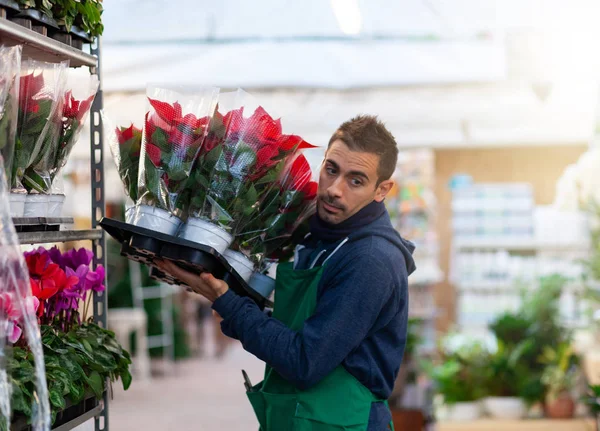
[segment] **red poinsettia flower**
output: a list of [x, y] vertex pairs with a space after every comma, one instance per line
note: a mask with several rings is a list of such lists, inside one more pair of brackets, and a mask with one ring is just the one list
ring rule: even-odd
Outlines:
[[133, 139], [135, 133], [141, 133], [142, 131], [134, 126], [132, 123], [129, 128], [121, 128], [117, 127], [115, 131], [118, 141], [121, 145], [125, 143], [131, 139]]
[[226, 133], [227, 136], [238, 136], [243, 133], [246, 128], [246, 121], [243, 116], [243, 107], [230, 111], [224, 116], [222, 118], [222, 122], [225, 126], [227, 130]]
[[248, 120], [246, 127], [253, 131], [253, 135], [258, 139], [261, 145], [271, 145], [276, 144], [282, 133], [281, 119], [274, 120], [260, 105]]
[[182, 108], [180, 104], [176, 102], [172, 105], [168, 103], [153, 99], [148, 98], [149, 102], [156, 112], [159, 117], [165, 122], [169, 124], [173, 122], [175, 118], [182, 118]]
[[36, 75], [32, 72], [31, 74], [20, 77], [19, 88], [19, 98], [21, 110], [29, 112], [37, 112], [39, 108], [38, 104], [31, 98], [40, 92], [44, 86], [44, 78], [42, 73]]
[[70, 90], [65, 93], [65, 102], [63, 108], [63, 117], [71, 119], [77, 119], [79, 122], [84, 117], [91, 107], [94, 97], [93, 95], [86, 99], [82, 101], [77, 100], [72, 96], [72, 92]]

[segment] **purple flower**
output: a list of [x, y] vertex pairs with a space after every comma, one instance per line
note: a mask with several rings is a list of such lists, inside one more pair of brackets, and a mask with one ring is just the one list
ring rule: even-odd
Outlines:
[[77, 250], [73, 249], [63, 254], [63, 259], [65, 266], [75, 270], [82, 265], [89, 266], [90, 263], [93, 257], [93, 252], [85, 248], [81, 248]]
[[48, 250], [48, 253], [53, 263], [58, 264], [61, 269], [65, 270], [65, 264], [62, 252], [58, 249], [59, 248], [55, 246]]
[[104, 283], [105, 277], [105, 270], [102, 265], [98, 265], [95, 271], [89, 271], [86, 276], [86, 290], [92, 290], [95, 292], [103, 292], [105, 289]]

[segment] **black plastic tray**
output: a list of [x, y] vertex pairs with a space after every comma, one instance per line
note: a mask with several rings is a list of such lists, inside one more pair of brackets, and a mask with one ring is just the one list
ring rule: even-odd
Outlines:
[[5, 9], [10, 9], [13, 11], [17, 12], [21, 10], [19, 5], [16, 1], [12, 0], [0, 0], [0, 7], [7, 8]]
[[272, 302], [255, 291], [251, 289], [220, 253], [210, 247], [136, 226], [120, 221], [104, 217], [99, 224], [107, 233], [121, 244], [121, 254], [132, 260], [143, 263], [151, 267], [151, 276], [156, 279], [171, 284], [185, 285], [185, 284], [155, 267], [153, 262], [155, 258], [169, 259], [182, 268], [194, 273], [209, 272], [218, 278], [226, 281], [231, 289], [239, 295], [249, 297], [263, 309], [267, 307], [272, 307]]
[[39, 10], [28, 8], [30, 9], [21, 9], [20, 13], [15, 16], [18, 18], [25, 18], [30, 19], [44, 25], [57, 30], [59, 29], [58, 23], [54, 19], [49, 17], [40, 11]]
[[86, 43], [91, 43], [94, 41], [94, 37], [90, 35], [80, 28], [78, 26], [72, 25], [70, 30], [68, 31], [67, 31], [65, 26], [60, 26], [61, 30], [72, 35], [74, 37]]

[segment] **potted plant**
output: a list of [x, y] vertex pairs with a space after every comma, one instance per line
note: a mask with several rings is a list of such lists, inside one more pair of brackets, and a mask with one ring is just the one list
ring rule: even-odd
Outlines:
[[544, 405], [548, 387], [541, 381], [545, 366], [540, 359], [546, 347], [556, 348], [559, 344], [570, 340], [570, 331], [559, 322], [559, 308], [558, 304], [566, 279], [558, 275], [554, 275], [540, 278], [538, 287], [530, 289], [524, 289], [522, 293], [522, 305], [517, 311], [504, 313], [491, 323], [489, 327], [497, 339], [510, 350], [515, 349], [519, 344], [528, 340], [535, 340], [520, 352], [519, 363], [523, 365], [524, 370], [521, 377], [522, 384], [519, 391], [520, 395], [529, 406], [536, 404]]
[[478, 419], [482, 415], [480, 402], [485, 394], [484, 387], [488, 353], [479, 342], [471, 342], [460, 347], [453, 352], [443, 351], [440, 365], [434, 366], [425, 364], [425, 369], [435, 383], [437, 391], [443, 398], [443, 402], [447, 409], [447, 418], [452, 421], [466, 421]]
[[486, 381], [486, 391], [488, 395], [484, 400], [484, 408], [491, 417], [499, 419], [519, 419], [525, 416], [527, 409], [526, 403], [522, 396], [528, 371], [527, 365], [522, 360], [524, 353], [529, 350], [533, 340], [526, 340], [519, 343], [514, 347], [508, 346], [498, 339], [496, 352], [490, 355]]
[[571, 392], [576, 382], [576, 375], [578, 359], [571, 344], [569, 343], [562, 343], [555, 349], [550, 347], [546, 347], [540, 361], [546, 366], [542, 374], [542, 383], [546, 386], [547, 390], [545, 404], [546, 415], [551, 418], [556, 419], [565, 419], [573, 417], [575, 410], [575, 403]]
[[588, 392], [582, 401], [589, 407], [591, 412], [594, 416], [596, 420], [596, 431], [600, 431], [600, 385], [589, 385]]

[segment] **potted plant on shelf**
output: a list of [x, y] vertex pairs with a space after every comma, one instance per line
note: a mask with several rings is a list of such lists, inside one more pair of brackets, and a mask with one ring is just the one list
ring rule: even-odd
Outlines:
[[575, 402], [571, 392], [576, 383], [578, 358], [574, 351], [573, 346], [569, 343], [562, 343], [555, 349], [550, 347], [546, 347], [540, 360], [546, 367], [543, 372], [542, 377], [542, 382], [547, 388], [545, 407], [546, 415], [551, 418], [556, 419], [565, 419], [574, 417], [575, 407]]
[[531, 349], [532, 340], [525, 340], [520, 342], [515, 347], [505, 345], [502, 341], [498, 341], [496, 352], [490, 355], [485, 387], [487, 395], [484, 401], [485, 410], [492, 417], [498, 419], [519, 419], [525, 416], [528, 408], [523, 398], [524, 386], [527, 380], [528, 367], [523, 360], [523, 354]]
[[[52, 422], [56, 419], [58, 414], [67, 408], [81, 404], [90, 405], [90, 401], [102, 398], [107, 378], [112, 382], [121, 379], [124, 389], [129, 388], [132, 378], [129, 372], [130, 356], [118, 343], [114, 333], [98, 326], [88, 314], [91, 310], [94, 292], [104, 292], [105, 271], [101, 265], [91, 269], [92, 252], [83, 248], [62, 253], [56, 246], [49, 250], [40, 247], [33, 251], [25, 253], [25, 260], [29, 275], [31, 290], [30, 302], [39, 323], [44, 357], [49, 401], [51, 406]], [[17, 331], [12, 341], [11, 353], [6, 368], [12, 377], [12, 403], [16, 421], [31, 417], [33, 401], [37, 395], [32, 389], [34, 374], [34, 356], [24, 341], [19, 339], [20, 332], [17, 325]]]
[[582, 401], [590, 408], [590, 412], [594, 415], [596, 422], [596, 431], [600, 431], [600, 385], [589, 385], [588, 392]]
[[424, 364], [425, 369], [435, 384], [437, 392], [443, 397], [443, 403], [447, 410], [447, 419], [453, 421], [468, 421], [478, 419], [482, 414], [480, 402], [485, 396], [484, 387], [488, 353], [481, 343], [471, 342], [462, 346], [453, 352], [444, 351], [441, 355], [441, 361], [439, 365]]

